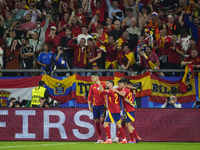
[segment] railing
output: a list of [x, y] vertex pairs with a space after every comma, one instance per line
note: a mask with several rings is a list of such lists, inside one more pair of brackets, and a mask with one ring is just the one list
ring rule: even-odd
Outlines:
[[51, 76], [55, 76], [53, 75], [57, 72], [72, 72], [76, 73], [81, 72], [113, 72], [114, 74], [115, 70], [117, 72], [126, 72], [128, 75], [129, 77], [131, 73], [129, 72], [131, 71], [126, 70], [112, 69], [97, 69], [99, 70], [95, 69], [96, 70], [90, 69], [86, 69], [80, 70], [82, 69], [78, 70], [80, 69], [69, 69], [71, 70], [65, 69], [56, 69], [51, 72]]
[[45, 70], [37, 69], [0, 69], [0, 72], [19, 72], [17, 73], [24, 72], [44, 72], [42, 73], [46, 74], [46, 71]]
[[[157, 70], [147, 69], [148, 70], [144, 70], [140, 73], [142, 74], [148, 71], [153, 72], [185, 72], [185, 69], [161, 69]], [[195, 72], [200, 72], [199, 70], [195, 70]]]

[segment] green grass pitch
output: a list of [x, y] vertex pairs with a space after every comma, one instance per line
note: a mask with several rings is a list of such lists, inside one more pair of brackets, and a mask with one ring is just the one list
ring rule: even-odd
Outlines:
[[135, 144], [115, 144], [117, 143], [109, 144], [96, 144], [93, 142], [34, 142], [22, 141], [24, 142], [14, 141], [16, 142], [1, 141], [0, 144], [0, 150], [8, 149], [11, 150], [200, 150], [200, 143], [196, 143], [176, 142], [142, 142]]

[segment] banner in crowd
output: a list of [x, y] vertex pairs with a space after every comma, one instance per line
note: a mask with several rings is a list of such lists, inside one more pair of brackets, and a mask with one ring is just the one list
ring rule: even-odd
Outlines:
[[151, 74], [151, 87], [152, 91], [150, 96], [149, 97], [149, 101], [159, 103], [165, 103], [167, 97], [171, 97], [172, 94], [174, 94], [177, 96], [179, 104], [180, 103], [187, 103], [196, 101], [195, 83], [195, 78], [190, 79], [188, 86], [187, 91], [186, 93], [180, 93], [179, 88], [180, 85], [182, 81], [182, 79], [181, 79], [177, 81], [169, 81], [162, 79], [157, 76], [153, 74]]
[[76, 81], [76, 75], [73, 75], [62, 80], [59, 80], [51, 77], [47, 75], [43, 75], [41, 80], [45, 82], [45, 89], [46, 87], [49, 93], [51, 98], [58, 101], [62, 103], [64, 103], [73, 99], [76, 98], [76, 84], [75, 79]]
[[[94, 84], [91, 79], [91, 77], [85, 77], [84, 75], [84, 77], [77, 74], [76, 75], [76, 102], [79, 103], [87, 103], [88, 93], [89, 95], [89, 90], [91, 85]], [[101, 77], [100, 76], [100, 81], [105, 82], [108, 80], [114, 80], [114, 77], [113, 76], [107, 77], [103, 77], [105, 76]]]
[[[0, 111], [0, 141], [97, 141], [98, 137], [95, 131], [95, 125], [92, 112], [85, 108], [68, 108], [70, 109], [54, 108], [37, 109], [23, 108], [18, 109], [16, 108], [2, 108]], [[135, 119], [134, 126], [138, 134], [142, 139], [142, 141], [152, 141], [157, 142], [161, 141], [166, 142], [200, 142], [200, 137], [199, 139], [200, 132], [199, 127], [200, 127], [198, 118], [200, 115], [200, 111], [196, 109], [136, 109], [135, 114]], [[116, 124], [110, 124], [111, 130], [111, 138], [114, 139], [117, 133]], [[107, 140], [103, 126], [101, 126], [103, 140]], [[129, 140], [129, 135], [128, 130], [125, 130], [127, 140]]]
[[1, 107], [7, 107], [8, 105], [8, 99], [12, 97], [16, 98], [17, 100], [19, 97], [20, 101], [22, 99], [31, 100], [31, 93], [33, 88], [38, 86], [38, 82], [42, 79], [42, 76], [34, 76], [36, 77], [31, 77], [15, 79], [1, 79], [0, 82], [0, 103]]
[[124, 76], [124, 74], [122, 73], [115, 72], [114, 82], [116, 86], [117, 84], [117, 83], [121, 77], [127, 77], [131, 83], [137, 87], [140, 87], [137, 90], [137, 92], [135, 96], [136, 98], [139, 97], [143, 97], [151, 95], [151, 85], [150, 87], [151, 83], [150, 76], [150, 72], [151, 71], [147, 72], [141, 75], [135, 76]]

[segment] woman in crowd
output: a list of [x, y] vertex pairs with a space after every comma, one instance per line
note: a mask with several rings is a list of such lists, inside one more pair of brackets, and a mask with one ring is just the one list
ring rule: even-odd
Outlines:
[[97, 35], [97, 31], [96, 28], [98, 25], [102, 25], [103, 24], [99, 23], [99, 16], [98, 15], [94, 15], [94, 17], [92, 19], [90, 24], [89, 25], [89, 29], [90, 33], [94, 36]]
[[45, 43], [43, 47], [43, 52], [40, 53], [38, 57], [37, 62], [40, 66], [41, 64], [41, 69], [46, 71], [48, 75], [49, 74], [50, 74], [52, 70], [52, 66], [51, 66], [53, 58], [53, 54], [50, 50], [50, 45], [46, 43]]
[[112, 23], [112, 20], [109, 16], [106, 20], [106, 26], [104, 28], [104, 32], [109, 36], [111, 31], [114, 29], [115, 29], [115, 27]]
[[[66, 52], [60, 44], [58, 47], [57, 45], [56, 51], [54, 55], [54, 58], [56, 69], [68, 69], [69, 67], [67, 61]], [[59, 76], [66, 76], [66, 72], [60, 72], [56, 74]]]
[[58, 26], [59, 37], [61, 38], [66, 35], [66, 29], [68, 26], [68, 22], [70, 17], [69, 13], [65, 13], [64, 18], [64, 20], [60, 20]]
[[83, 23], [82, 22], [74, 13], [75, 12], [73, 12], [70, 18], [69, 23], [69, 28], [70, 26], [72, 28], [72, 32], [74, 37], [78, 37], [78, 35], [82, 33], [81, 31], [81, 27]]
[[[18, 39], [13, 39], [11, 43], [10, 48], [9, 46], [6, 50], [6, 57], [7, 61], [6, 65], [6, 69], [20, 69], [20, 61], [19, 63], [20, 55], [20, 45], [18, 41]], [[18, 73], [17, 72], [13, 72], [13, 73], [10, 72], [6, 74], [9, 76], [18, 76]]]

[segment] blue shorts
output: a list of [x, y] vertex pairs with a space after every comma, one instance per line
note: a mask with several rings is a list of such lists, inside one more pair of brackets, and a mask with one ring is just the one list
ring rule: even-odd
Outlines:
[[134, 122], [135, 118], [134, 117], [134, 111], [130, 112], [128, 112], [124, 111], [123, 114], [123, 119], [127, 122]]
[[100, 119], [100, 115], [101, 117], [105, 117], [106, 113], [106, 110], [105, 105], [102, 105], [98, 106], [93, 106], [93, 116], [94, 118], [92, 119]]
[[116, 123], [120, 123], [121, 122], [121, 118], [120, 113], [112, 113], [108, 112], [108, 114], [105, 119], [105, 122], [109, 122], [114, 123], [115, 122]]

